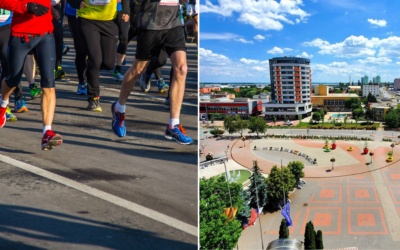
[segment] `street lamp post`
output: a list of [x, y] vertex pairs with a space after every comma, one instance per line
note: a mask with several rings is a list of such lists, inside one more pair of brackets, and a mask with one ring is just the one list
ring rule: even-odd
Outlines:
[[332, 172], [334, 169], [334, 165], [335, 159], [333, 155], [330, 160], [332, 163]]
[[201, 145], [203, 150], [203, 154], [205, 154], [205, 150], [204, 152], [205, 148], [205, 145]]
[[225, 150], [226, 158], [227, 156], [227, 161], [228, 161], [228, 158], [227, 153], [228, 155], [228, 150]]
[[371, 157], [371, 162], [369, 163], [372, 163], [372, 157], [374, 154], [375, 153], [371, 150], [369, 154]]
[[393, 153], [393, 149], [395, 146], [395, 144], [393, 143], [391, 144], [392, 150], [392, 155]]

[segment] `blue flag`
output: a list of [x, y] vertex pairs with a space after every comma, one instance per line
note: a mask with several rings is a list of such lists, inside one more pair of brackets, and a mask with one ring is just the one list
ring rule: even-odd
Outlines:
[[290, 217], [290, 204], [288, 201], [285, 207], [281, 210], [281, 214], [282, 214], [286, 221], [286, 226], [293, 226], [292, 221]]

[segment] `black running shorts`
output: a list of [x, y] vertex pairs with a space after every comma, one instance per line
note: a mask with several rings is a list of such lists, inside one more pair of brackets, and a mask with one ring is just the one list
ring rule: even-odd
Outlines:
[[182, 26], [178, 26], [174, 28], [167, 30], [148, 30], [140, 29], [137, 39], [137, 44], [136, 59], [142, 61], [150, 61], [152, 57], [157, 57], [160, 53], [161, 50], [164, 46], [168, 55], [170, 56], [176, 51], [186, 51], [186, 46], [184, 34], [182, 31]]

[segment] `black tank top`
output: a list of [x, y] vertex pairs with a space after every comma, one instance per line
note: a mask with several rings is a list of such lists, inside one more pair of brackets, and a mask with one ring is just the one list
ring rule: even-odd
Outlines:
[[174, 28], [182, 25], [181, 21], [179, 5], [179, 0], [142, 0], [137, 2], [140, 4], [141, 2], [141, 9], [139, 19], [139, 28], [143, 29], [152, 30], [165, 30]]

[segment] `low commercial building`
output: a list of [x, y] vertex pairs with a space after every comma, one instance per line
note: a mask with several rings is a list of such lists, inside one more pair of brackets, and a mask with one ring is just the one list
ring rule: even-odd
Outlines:
[[363, 97], [365, 97], [369, 95], [370, 92], [373, 95], [377, 97], [380, 95], [380, 88], [378, 84], [369, 84], [367, 85], [363, 85], [362, 89], [362, 93]]
[[222, 90], [221, 89], [220, 87], [203, 87], [205, 88], [200, 88], [200, 93], [207, 94], [213, 91], [213, 90], [218, 91]]
[[249, 116], [259, 115], [261, 114], [262, 106], [261, 107], [262, 102], [260, 101], [247, 98], [236, 98], [232, 99], [224, 98], [217, 98], [219, 99], [201, 100], [199, 110], [200, 115], [200, 119], [210, 119], [211, 114], [216, 118], [223, 118], [227, 115], [232, 115], [237, 114], [243, 118], [249, 118]]
[[264, 114], [265, 118], [266, 119], [270, 119], [274, 116], [279, 119], [283, 119], [286, 117], [290, 119], [296, 120], [299, 119], [299, 115], [302, 115], [302, 119], [306, 117], [311, 116], [312, 108], [312, 107], [311, 103], [286, 104], [274, 103], [263, 103], [262, 106], [262, 113]]
[[361, 86], [349, 86], [348, 89], [349, 87], [349, 91], [355, 91], [357, 93], [361, 92], [362, 90]]
[[324, 85], [318, 85], [320, 86], [315, 86], [315, 93], [319, 93], [312, 96], [311, 97], [311, 101], [313, 109], [318, 109], [325, 108], [325, 107], [330, 111], [347, 111], [344, 104], [346, 99], [353, 98], [351, 97], [359, 98], [358, 94], [350, 93], [337, 94], [335, 93], [329, 93], [329, 87]]

